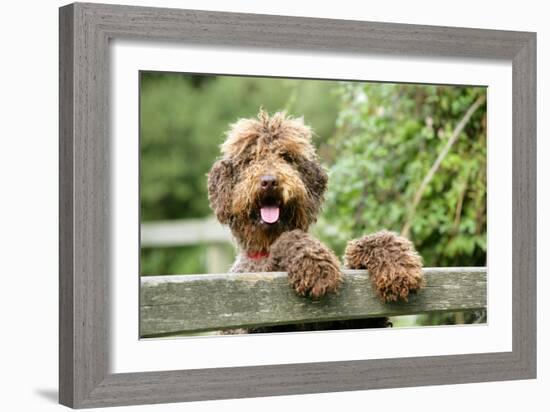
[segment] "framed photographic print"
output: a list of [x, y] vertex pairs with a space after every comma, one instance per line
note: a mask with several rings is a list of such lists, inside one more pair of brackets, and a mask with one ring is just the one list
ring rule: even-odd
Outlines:
[[77, 408], [534, 378], [536, 374], [535, 212], [536, 36], [532, 33], [77, 3], [60, 8], [60, 403]]

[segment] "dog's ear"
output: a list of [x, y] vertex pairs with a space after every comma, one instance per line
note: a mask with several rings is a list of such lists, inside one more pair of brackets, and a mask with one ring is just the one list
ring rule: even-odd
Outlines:
[[308, 190], [312, 196], [311, 201], [315, 204], [312, 205], [314, 214], [317, 215], [324, 197], [324, 194], [327, 188], [328, 176], [326, 172], [316, 158], [312, 160], [305, 160], [298, 165], [298, 169]]
[[208, 194], [210, 205], [220, 223], [224, 224], [228, 223], [231, 215], [231, 209], [232, 195], [234, 184], [234, 172], [232, 162], [227, 159], [218, 159], [208, 174]]

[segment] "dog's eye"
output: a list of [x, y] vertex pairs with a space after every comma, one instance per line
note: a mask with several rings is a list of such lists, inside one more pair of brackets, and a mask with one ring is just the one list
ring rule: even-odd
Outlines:
[[294, 161], [294, 160], [293, 156], [286, 152], [282, 152], [284, 153], [281, 153], [281, 158], [282, 156], [283, 160], [289, 163], [293, 163]]

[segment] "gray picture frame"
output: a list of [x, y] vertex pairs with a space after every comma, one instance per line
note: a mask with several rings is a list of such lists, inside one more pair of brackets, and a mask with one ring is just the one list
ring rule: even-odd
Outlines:
[[[76, 3], [60, 8], [59, 22], [60, 34], [60, 193], [59, 398], [61, 403], [74, 408], [267, 396], [535, 378], [536, 368], [536, 33], [336, 20], [281, 16]], [[108, 317], [109, 299], [108, 179], [109, 173], [109, 43], [110, 39], [130, 39], [210, 45], [242, 46], [267, 49], [291, 49], [298, 52], [317, 51], [465, 58], [501, 59], [512, 63], [513, 77], [513, 348], [510, 352], [368, 360], [116, 374], [109, 373]]]

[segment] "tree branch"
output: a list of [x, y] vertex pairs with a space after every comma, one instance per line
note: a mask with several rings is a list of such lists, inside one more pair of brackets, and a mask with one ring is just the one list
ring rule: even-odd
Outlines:
[[452, 146], [456, 141], [472, 116], [480, 106], [484, 103], [486, 99], [485, 95], [481, 95], [470, 107], [456, 126], [446, 144], [439, 154], [436, 160], [424, 178], [415, 194], [413, 201], [410, 208], [406, 222], [402, 228], [401, 235], [405, 237], [409, 235], [411, 225], [418, 205], [427, 187], [438, 170], [442, 162], [450, 150]]

